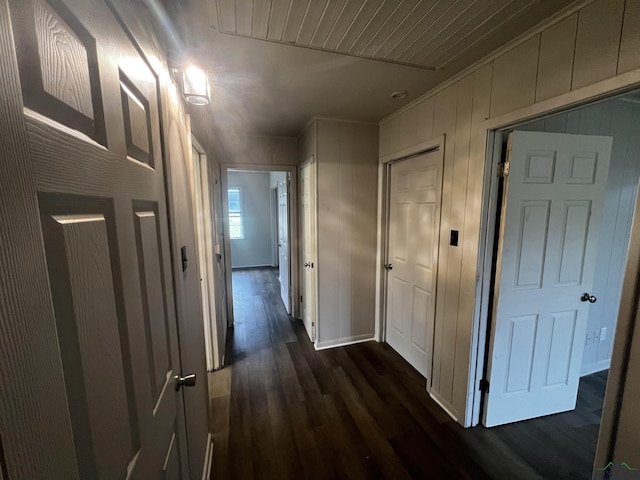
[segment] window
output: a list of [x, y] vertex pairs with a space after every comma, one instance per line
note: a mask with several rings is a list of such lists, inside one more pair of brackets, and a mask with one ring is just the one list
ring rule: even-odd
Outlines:
[[242, 197], [240, 188], [228, 188], [229, 221], [230, 239], [244, 239], [244, 225], [242, 211]]

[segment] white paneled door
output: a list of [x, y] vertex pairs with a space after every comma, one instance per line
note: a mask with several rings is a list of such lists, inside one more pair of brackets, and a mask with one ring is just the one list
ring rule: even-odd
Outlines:
[[302, 206], [301, 211], [301, 257], [302, 262], [301, 289], [301, 314], [305, 328], [312, 342], [315, 341], [315, 324], [316, 310], [315, 241], [316, 237], [315, 218], [315, 163], [312, 161], [305, 164], [300, 171], [300, 201]]
[[485, 399], [484, 425], [491, 426], [575, 409], [589, 306], [597, 300], [598, 292], [592, 292], [598, 236], [612, 143], [611, 137], [540, 133], [536, 132], [512, 132], [509, 137], [508, 158], [510, 169], [505, 181], [499, 244], [495, 299], [489, 362], [489, 391]]
[[286, 179], [279, 182], [277, 187], [278, 207], [278, 245], [280, 290], [281, 298], [285, 306], [287, 313], [291, 313], [290, 294], [289, 290], [290, 278], [289, 247], [289, 208], [288, 204], [289, 192], [289, 180]]
[[386, 341], [430, 382], [432, 361], [438, 251], [439, 247], [442, 177], [442, 152], [436, 151], [396, 163], [391, 166], [390, 181], [388, 251], [386, 267], [387, 273], [386, 326]]
[[[176, 378], [182, 374], [173, 293], [164, 165], [161, 144], [158, 91], [165, 86], [126, 35], [105, 2], [98, 0], [0, 0], [0, 47], [3, 69], [1, 118], [16, 131], [23, 128], [4, 159], [17, 158], [19, 170], [4, 165], [0, 191], [14, 193], [2, 197], [3, 219], [14, 219], [0, 228], [3, 267], [0, 279], [2, 304], [0, 319], [1, 378], [6, 379], [0, 398], [1, 460], [5, 477], [13, 479], [57, 478], [62, 479], [187, 479], [189, 472], [182, 392], [176, 389]], [[18, 271], [4, 260], [15, 255], [24, 260]]]

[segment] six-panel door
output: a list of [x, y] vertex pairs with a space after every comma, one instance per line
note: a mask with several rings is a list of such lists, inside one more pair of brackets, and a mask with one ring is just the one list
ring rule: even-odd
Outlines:
[[489, 426], [575, 409], [589, 303], [581, 300], [582, 294], [591, 293], [602, 207], [607, 181], [612, 141], [611, 137], [524, 132], [512, 132], [509, 139], [508, 155], [510, 168], [506, 182], [504, 206], [502, 211], [496, 295], [488, 369], [490, 385], [485, 411], [484, 425]]
[[[62, 380], [55, 387], [65, 392], [67, 407], [40, 420], [61, 431], [57, 442], [49, 446], [53, 452], [72, 452], [64, 461], [71, 477], [107, 479], [182, 478], [187, 465], [179, 463], [180, 449], [186, 448], [180, 437], [181, 394], [176, 393], [174, 377], [180, 373], [172, 284], [159, 122], [158, 78], [131, 42], [105, 2], [98, 0], [9, 0], [9, 5], [23, 98], [33, 185], [37, 194], [42, 245], [52, 311], [51, 321], [56, 337], [40, 348], [58, 353], [60, 361], [53, 366]], [[42, 384], [41, 395], [49, 393]]]

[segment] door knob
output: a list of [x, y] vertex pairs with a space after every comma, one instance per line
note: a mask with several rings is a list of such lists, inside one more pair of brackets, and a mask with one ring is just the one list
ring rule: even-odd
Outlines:
[[589, 294], [590, 293], [583, 293], [580, 299], [581, 299], [582, 302], [587, 302], [594, 303], [597, 301], [597, 297], [594, 296]]
[[304, 265], [304, 267], [308, 267], [310, 266], [310, 262], [305, 262]]
[[384, 265], [384, 266], [386, 270], [392, 270], [393, 267], [391, 263], [387, 264]]
[[196, 385], [196, 375], [197, 374], [193, 373], [183, 377], [177, 376], [174, 377], [174, 378], [176, 382], [176, 388], [175, 386], [176, 391], [179, 391], [181, 387], [185, 386], [186, 387], [192, 387]]

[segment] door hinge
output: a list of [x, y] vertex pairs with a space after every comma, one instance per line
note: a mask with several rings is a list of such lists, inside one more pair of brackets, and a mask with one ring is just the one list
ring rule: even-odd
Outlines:
[[499, 175], [502, 179], [508, 177], [510, 170], [510, 163], [509, 161], [505, 161], [505, 162], [500, 164], [499, 169]]
[[300, 299], [301, 304], [303, 301], [303, 297], [301, 294]]
[[481, 379], [479, 383], [479, 390], [486, 393], [489, 393], [489, 390], [490, 386], [489, 381], [485, 379]]

